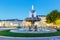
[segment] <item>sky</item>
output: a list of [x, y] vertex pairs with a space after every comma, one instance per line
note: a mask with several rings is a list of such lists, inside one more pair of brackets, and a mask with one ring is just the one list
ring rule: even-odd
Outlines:
[[31, 6], [34, 5], [34, 8], [36, 12], [36, 15], [46, 15], [53, 10], [57, 10], [60, 11], [60, 0], [0, 0], [0, 18], [1, 20], [8, 19], [18, 19], [22, 20], [26, 18], [27, 17], [29, 17], [29, 11], [31, 10]]

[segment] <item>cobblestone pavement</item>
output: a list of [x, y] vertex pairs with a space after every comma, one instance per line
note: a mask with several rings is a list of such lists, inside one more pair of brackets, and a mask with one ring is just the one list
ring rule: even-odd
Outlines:
[[0, 40], [60, 40], [60, 37], [48, 37], [44, 38], [43, 36], [41, 39], [41, 37], [29, 38], [10, 38], [4, 37], [0, 37]]

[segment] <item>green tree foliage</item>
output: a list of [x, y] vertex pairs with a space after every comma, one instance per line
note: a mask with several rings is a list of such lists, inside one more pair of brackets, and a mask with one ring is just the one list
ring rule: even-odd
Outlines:
[[60, 19], [60, 12], [56, 11], [58, 10], [53, 10], [53, 11], [48, 14], [47, 13], [46, 20], [47, 23], [52, 23], [56, 21], [56, 19]]

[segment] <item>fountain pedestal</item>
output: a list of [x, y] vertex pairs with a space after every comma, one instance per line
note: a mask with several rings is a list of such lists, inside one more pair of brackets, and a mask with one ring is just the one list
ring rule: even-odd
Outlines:
[[37, 31], [37, 26], [33, 25], [31, 26], [29, 26], [29, 31]]

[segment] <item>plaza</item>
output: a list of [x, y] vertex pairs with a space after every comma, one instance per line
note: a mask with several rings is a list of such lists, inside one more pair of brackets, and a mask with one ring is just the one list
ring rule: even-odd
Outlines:
[[60, 5], [59, 7], [60, 3], [60, 0], [48, 0], [50, 1], [46, 0], [2, 0], [4, 1], [0, 0], [0, 40], [60, 40]]
[[[52, 35], [56, 36], [58, 35], [54, 35], [56, 34], [56, 31], [58, 34], [59, 35], [60, 32], [57, 31], [59, 31], [60, 31], [60, 30], [58, 29], [53, 28], [49, 28], [46, 24], [46, 16], [43, 15], [39, 16], [41, 15], [37, 16], [35, 14], [35, 10], [33, 5], [32, 4], [32, 8], [30, 12], [31, 13], [30, 17], [26, 17], [23, 22], [23, 20], [14, 19], [10, 20], [11, 19], [7, 20], [0, 20], [1, 21], [0, 24], [1, 29], [3, 29], [0, 33], [0, 35], [2, 35], [14, 37], [44, 37], [45, 34], [45, 37], [50, 36], [54, 36]], [[46, 26], [47, 26], [47, 27], [46, 28]], [[3, 33], [4, 33], [4, 34], [3, 35]], [[48, 34], [48, 35], [47, 36], [47, 34]]]

